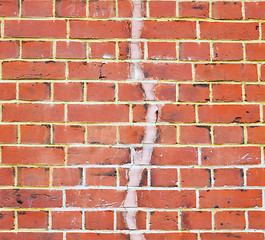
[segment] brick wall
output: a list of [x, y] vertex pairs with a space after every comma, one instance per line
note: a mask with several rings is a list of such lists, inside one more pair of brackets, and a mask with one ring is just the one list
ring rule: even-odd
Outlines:
[[265, 82], [265, 1], [215, 1], [95, 0], [0, 0], [0, 144], [0, 240], [127, 240], [264, 240], [265, 220], [265, 177], [264, 158], [265, 128], [264, 122]]

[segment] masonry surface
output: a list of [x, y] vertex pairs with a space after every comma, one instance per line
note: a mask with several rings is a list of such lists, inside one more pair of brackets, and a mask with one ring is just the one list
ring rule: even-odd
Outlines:
[[250, 1], [124, 0], [0, 0], [0, 240], [200, 240], [265, 240], [265, 167], [264, 160], [265, 124], [265, 1]]

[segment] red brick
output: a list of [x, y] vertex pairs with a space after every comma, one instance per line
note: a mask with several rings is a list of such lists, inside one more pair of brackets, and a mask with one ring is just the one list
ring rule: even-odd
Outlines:
[[171, 101], [175, 102], [176, 98], [176, 88], [175, 84], [161, 83], [157, 83], [154, 88], [153, 91], [155, 95], [156, 98], [161, 101]]
[[[148, 58], [151, 59], [176, 59], [176, 43], [172, 42], [149, 42], [147, 43], [148, 49]], [[156, 3], [156, 0], [155, 2], [152, 3]]]
[[71, 42], [63, 41], [57, 41], [56, 44], [56, 57], [59, 58], [86, 58], [86, 43], [82, 42], [77, 42], [69, 41]]
[[235, 2], [221, 1], [219, 2], [213, 2], [212, 5], [212, 18], [217, 19], [242, 19], [242, 3], [240, 2]]
[[19, 99], [24, 100], [36, 101], [38, 100], [43, 101], [48, 100], [50, 99], [50, 95], [51, 87], [50, 83], [40, 83], [37, 82], [33, 83], [20, 83], [19, 86]]
[[108, 239], [117, 240], [128, 240], [129, 235], [128, 235], [121, 233], [94, 233], [81, 232], [77, 233], [67, 233], [67, 240], [85, 240], [89, 239], [98, 240], [110, 240]]
[[215, 148], [209, 147], [202, 148], [202, 165], [209, 166], [214, 166], [239, 165], [247, 165], [260, 164], [261, 156], [261, 152], [259, 147], [243, 147], [239, 146], [241, 147], [221, 147]]
[[230, 233], [201, 233], [201, 240], [235, 240], [240, 238], [242, 240], [250, 240], [248, 239], [255, 240], [263, 240], [264, 236], [264, 234], [262, 233], [257, 233], [245, 232], [239, 233], [241, 232], [232, 233], [228, 232]]
[[194, 147], [158, 147], [154, 148], [153, 153], [151, 160], [151, 164], [156, 165], [197, 165], [198, 163], [198, 153], [196, 148]]
[[[18, 58], [19, 54], [19, 42], [17, 41], [0, 41], [0, 58]], [[0, 10], [1, 12], [1, 8]]]
[[89, 212], [85, 212], [85, 228], [89, 230], [113, 230], [114, 228], [114, 212], [112, 211], [93, 211]]
[[67, 29], [66, 28], [66, 21], [62, 20], [6, 20], [5, 23], [5, 37], [15, 37], [36, 38], [65, 38], [66, 36]]
[[250, 126], [252, 127], [247, 127], [248, 141], [248, 143], [265, 143], [265, 137], [264, 135], [265, 131], [265, 127], [263, 126]]
[[265, 216], [265, 212], [263, 211], [249, 211], [248, 214], [249, 224], [249, 228], [252, 229], [265, 229], [265, 225], [263, 220]]
[[89, 3], [89, 17], [94, 18], [110, 18], [115, 17], [115, 12], [116, 10], [115, 5], [115, 1], [113, 0], [106, 1], [102, 0], [90, 0]]
[[118, 93], [118, 97], [119, 101], [143, 101], [145, 97], [145, 92], [143, 87], [141, 83], [120, 83], [118, 86], [119, 89]]
[[[159, 208], [166, 208], [170, 209], [181, 208], [191, 208], [195, 207], [195, 191], [187, 190], [176, 191], [174, 190], [137, 190], [138, 207]], [[156, 199], [156, 201], [153, 200]]]
[[48, 225], [48, 212], [42, 211], [18, 211], [18, 228], [21, 229], [25, 228], [28, 229], [47, 229]]
[[[8, 167], [1, 167], [0, 170], [0, 176], [1, 174], [0, 182], [0, 186], [13, 186], [14, 184], [15, 172], [14, 168]], [[0, 222], [0, 230], [1, 228], [1, 221]], [[1, 217], [0, 219], [1, 220]]]
[[[137, 211], [135, 214], [136, 224], [136, 229], [138, 230], [142, 230], [146, 229], [146, 212], [141, 211]], [[117, 229], [122, 230], [127, 230], [128, 228], [125, 220], [126, 212], [117, 211]], [[135, 211], [133, 210], [132, 210], [130, 211]]]
[[6, 146], [2, 147], [2, 163], [5, 164], [28, 164], [32, 165], [36, 164], [45, 165], [60, 165], [64, 164], [64, 149], [61, 147], [39, 147], [9, 146]]
[[80, 168], [53, 168], [53, 178], [52, 182], [53, 186], [77, 186], [82, 184], [82, 177], [83, 179], [82, 169]]
[[83, 99], [83, 83], [76, 82], [72, 82], [60, 83], [56, 82], [55, 84], [54, 82], [54, 100], [59, 101], [82, 101]]
[[249, 60], [254, 60], [256, 61], [265, 60], [264, 53], [265, 55], [265, 44], [263, 43], [246, 43], [246, 59]]
[[22, 168], [18, 168], [18, 185], [21, 186], [38, 186], [45, 187], [49, 186], [49, 168], [28, 168], [20, 167]]
[[66, 206], [69, 207], [93, 208], [115, 208], [120, 207], [125, 198], [126, 192], [122, 190], [110, 189], [68, 189], [70, 190], [66, 190]]
[[236, 168], [232, 169], [214, 169], [214, 185], [218, 187], [229, 186], [243, 186], [243, 182], [244, 182], [243, 178], [244, 176], [243, 169], [239, 169]]
[[129, 0], [118, 0], [118, 17], [123, 17], [121, 18], [126, 17], [124, 18], [128, 17], [128, 18], [132, 17], [132, 2]]
[[180, 169], [181, 179], [181, 183], [180, 183], [182, 187], [210, 187], [211, 185], [211, 177], [210, 170], [208, 169], [200, 169], [189, 168], [185, 169]]
[[245, 217], [245, 213], [241, 211], [220, 211], [216, 213], [214, 217], [215, 219], [215, 229], [245, 229], [246, 225]]
[[158, 143], [175, 144], [176, 142], [177, 131], [176, 126], [170, 125], [158, 125], [157, 128], [157, 134], [156, 143]]
[[89, 45], [90, 50], [89, 57], [93, 59], [115, 59], [116, 54], [115, 51], [115, 42], [90, 42]]
[[246, 2], [245, 5], [245, 15], [246, 19], [265, 19], [265, 11], [264, 13], [265, 7], [265, 3], [263, 2], [254, 1], [252, 2]]
[[149, 4], [150, 17], [154, 18], [167, 17], [176, 17], [176, 1], [150, 1]]
[[261, 190], [252, 189], [248, 190], [238, 189], [233, 190], [231, 189], [226, 189], [224, 190], [201, 190], [200, 193], [200, 207], [203, 208], [244, 208], [261, 207], [262, 205], [262, 194]]
[[69, 65], [69, 78], [71, 79], [75, 79], [82, 80], [80, 79], [110, 80], [117, 80], [128, 79], [129, 75], [129, 64], [124, 62], [109, 62], [105, 63], [97, 62], [70, 62]]
[[22, 58], [51, 58], [53, 54], [52, 51], [53, 48], [52, 43], [51, 41], [22, 41]]
[[53, 211], [51, 215], [52, 219], [52, 229], [81, 229], [82, 227], [82, 212], [80, 211]]
[[213, 43], [213, 48], [214, 60], [220, 61], [224, 60], [228, 61], [232, 60], [243, 60], [243, 47], [242, 43], [230, 43], [217, 42]]
[[209, 2], [203, 1], [197, 1], [199, 2], [191, 1], [188, 1], [184, 2], [180, 2], [179, 5], [179, 15], [180, 17], [205, 18], [209, 17]]
[[49, 144], [50, 142], [50, 125], [21, 125], [20, 129], [21, 139], [21, 143], [34, 143]]
[[[145, 47], [143, 42], [139, 42], [133, 41], [135, 42], [129, 42], [123, 41], [118, 43], [119, 51], [119, 59], [125, 60], [128, 59], [143, 59], [144, 55], [144, 51]], [[141, 50], [140, 54], [131, 54], [132, 45], [136, 46], [141, 49]]]
[[155, 169], [151, 169], [151, 186], [156, 187], [177, 187], [178, 185], [178, 176], [177, 169], [165, 169], [153, 168]]
[[12, 211], [1, 211], [0, 214], [0, 229], [3, 230], [10, 230], [14, 229], [14, 212]]
[[[119, 168], [119, 172], [120, 180], [119, 182], [120, 186], [129, 186], [130, 174], [131, 168]], [[141, 174], [140, 182], [136, 185], [139, 186], [147, 186], [147, 169], [145, 168], [137, 167], [137, 171], [136, 168], [131, 171], [136, 171]], [[130, 182], [130, 185], [134, 185], [135, 184], [131, 184]]]
[[258, 81], [257, 68], [258, 67], [254, 64], [196, 64], [195, 67], [195, 80], [198, 81]]
[[86, 171], [86, 185], [89, 186], [116, 186], [116, 179], [117, 175], [116, 170], [115, 168], [87, 168]]
[[179, 143], [184, 144], [210, 144], [211, 142], [210, 127], [208, 126], [180, 126], [180, 138]]
[[205, 42], [198, 42], [200, 43], [192, 42], [181, 42], [179, 45], [179, 56], [180, 60], [184, 60], [195, 61], [206, 60], [204, 61], [210, 60], [210, 44]]
[[242, 144], [244, 141], [244, 134], [243, 127], [239, 126], [214, 126], [213, 130], [214, 138], [214, 143], [217, 144], [237, 144], [235, 143]]
[[0, 125], [0, 143], [17, 143], [17, 126], [15, 125]]
[[114, 83], [96, 82], [89, 82], [91, 83], [87, 83], [87, 101], [114, 101], [115, 99], [115, 85]]
[[25, 122], [29, 121], [34, 122], [43, 122], [48, 121], [53, 122], [64, 121], [64, 107], [63, 105], [55, 104], [33, 103], [4, 103], [3, 106], [3, 121], [12, 122], [18, 122], [20, 121]]
[[232, 105], [200, 105], [198, 109], [199, 119], [200, 122], [222, 123], [252, 123], [259, 122], [260, 118], [259, 113], [259, 109], [257, 105], [234, 105], [230, 104]]
[[2, 0], [0, 7], [0, 16], [3, 17], [14, 17], [18, 16], [19, 12], [19, 4], [18, 0]]
[[178, 230], [178, 212], [161, 212], [155, 211], [157, 212], [151, 212], [150, 217], [150, 229], [153, 230]]
[[[0, 206], [2, 207], [13, 208], [53, 208], [62, 207], [62, 198], [63, 198], [61, 190], [56, 190], [36, 189], [0, 189]], [[34, 237], [32, 240], [35, 239]], [[17, 238], [20, 239], [22, 238]]]
[[127, 21], [114, 21], [110, 20], [106, 21], [100, 20], [96, 21], [90, 20], [86, 21], [72, 20], [70, 22], [70, 38], [87, 38], [91, 39], [104, 38], [129, 38], [130, 36], [130, 29], [129, 22]]
[[259, 35], [259, 24], [254, 22], [204, 22], [200, 22], [200, 38], [203, 39], [213, 39], [234, 40], [247, 40], [258, 39]]
[[85, 139], [85, 130], [84, 126], [72, 125], [55, 125], [54, 128], [54, 143], [84, 143]]
[[40, 232], [1, 232], [0, 235], [0, 239], [3, 240], [7, 239], [18, 240], [22, 239], [33, 240], [39, 239], [46, 240], [51, 240], [49, 239], [58, 240], [62, 240], [63, 238], [63, 233], [58, 233]]
[[179, 101], [184, 102], [205, 102], [209, 101], [209, 85], [205, 84], [180, 84], [179, 87]]
[[129, 108], [127, 105], [117, 104], [119, 105], [109, 104], [85, 105], [77, 104], [71, 105], [73, 104], [69, 104], [68, 107], [68, 120], [70, 121], [81, 122], [128, 122], [129, 120]]
[[145, 127], [143, 126], [120, 126], [119, 129], [120, 139], [120, 143], [126, 144], [130, 144], [135, 143], [133, 144], [141, 143], [143, 142], [145, 133]]
[[70, 147], [68, 151], [68, 164], [70, 165], [91, 164], [103, 164], [107, 165], [109, 164], [122, 165], [122, 164], [130, 162], [130, 154], [129, 149], [102, 147]]
[[197, 238], [197, 234], [195, 233], [179, 232], [176, 232], [172, 233], [149, 233], [144, 234], [146, 240], [158, 240], [162, 239], [173, 240], [179, 240], [183, 239], [196, 240]]
[[211, 212], [201, 211], [184, 211], [180, 213], [181, 219], [181, 228], [184, 230], [196, 230], [196, 229], [200, 230], [207, 229], [211, 229]]
[[0, 100], [11, 100], [16, 99], [16, 83], [12, 83], [2, 82], [0, 84]]
[[53, 11], [53, 1], [51, 0], [23, 0], [22, 3], [22, 17], [52, 17]]
[[88, 143], [93, 144], [115, 144], [116, 142], [116, 135], [117, 127], [115, 126], [98, 126], [92, 125], [94, 126], [87, 126], [87, 139]]
[[3, 74], [3, 78], [6, 79], [64, 79], [65, 77], [65, 63], [61, 62], [48, 61], [44, 62], [36, 62], [38, 61], [30, 62], [15, 61], [13, 62], [3, 62], [2, 68]]
[[218, 102], [235, 102], [242, 101], [242, 85], [240, 84], [213, 84], [212, 87], [213, 101]]
[[56, 17], [86, 17], [86, 2], [85, 2], [82, 0], [56, 0], [56, 6], [55, 11]]
[[256, 84], [254, 85], [250, 84], [248, 85], [249, 84], [245, 85], [245, 93], [246, 101], [252, 102], [256, 102], [265, 101], [265, 85]]
[[265, 186], [265, 169], [263, 168], [251, 168], [247, 170], [247, 185], [250, 186]]

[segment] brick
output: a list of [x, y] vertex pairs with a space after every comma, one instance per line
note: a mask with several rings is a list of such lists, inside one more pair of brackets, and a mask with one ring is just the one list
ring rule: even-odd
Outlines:
[[235, 169], [214, 169], [214, 185], [218, 187], [229, 186], [243, 186], [244, 181], [243, 178], [244, 176], [243, 169], [233, 168]]
[[82, 0], [56, 0], [56, 6], [55, 11], [56, 17], [78, 17], [76, 18], [86, 17], [86, 2], [85, 2]]
[[[169, 209], [178, 208], [190, 208], [195, 207], [195, 191], [187, 190], [176, 191], [174, 190], [138, 190], [137, 193], [138, 205], [139, 207], [158, 208], [165, 208]], [[153, 200], [156, 199], [156, 201]]]
[[21, 143], [32, 143], [49, 144], [50, 142], [50, 125], [21, 125], [20, 130], [21, 139]]
[[197, 238], [197, 234], [195, 233], [190, 233], [176, 232], [174, 233], [152, 233], [144, 234], [145, 238], [148, 240], [157, 240], [165, 238], [169, 240], [179, 240], [183, 239], [196, 240]]
[[[60, 190], [35, 189], [34, 189], [1, 189], [0, 192], [0, 205], [2, 209], [2, 207], [13, 208], [51, 208], [62, 207], [62, 191]], [[8, 198], [5, 196], [9, 196]], [[1, 240], [1, 235], [0, 238]]]
[[128, 235], [121, 233], [92, 233], [83, 232], [79, 233], [67, 233], [67, 239], [70, 240], [85, 240], [89, 239], [102, 240], [106, 240], [110, 239], [115, 240], [127, 240], [129, 236], [130, 235]]
[[113, 165], [111, 164], [119, 165], [130, 162], [130, 154], [129, 149], [125, 148], [121, 148], [97, 147], [70, 147], [68, 151], [68, 164], [70, 165], [91, 164], [107, 164]]
[[265, 101], [265, 85], [255, 84], [256, 85], [249, 84], [245, 85], [245, 95], [246, 101], [252, 102], [256, 102]]
[[198, 107], [199, 121], [201, 122], [222, 123], [252, 123], [259, 122], [260, 119], [259, 114], [259, 110], [257, 105], [234, 105], [230, 104], [228, 105], [201, 105]]
[[113, 230], [114, 228], [114, 212], [112, 211], [93, 211], [89, 212], [85, 212], [85, 228], [89, 230]]
[[[66, 36], [67, 29], [66, 28], [66, 21], [62, 20], [6, 20], [5, 23], [5, 37], [15, 37], [36, 38], [65, 38]], [[45, 29], [45, 31], [42, 30]]]
[[129, 38], [130, 36], [130, 29], [129, 22], [127, 21], [115, 21], [111, 20], [105, 21], [101, 20], [95, 21], [91, 20], [85, 21], [75, 20], [71, 20], [70, 23], [70, 38], [98, 39], [103, 38]]
[[[146, 229], [146, 212], [141, 211], [137, 211], [135, 214], [136, 224], [136, 228], [134, 229], [138, 229], [142, 230]], [[117, 229], [122, 230], [127, 230], [128, 228], [125, 220], [126, 212], [118, 211], [117, 212]], [[132, 211], [134, 211], [133, 209]]]
[[89, 55], [90, 58], [95, 59], [115, 59], [116, 54], [115, 51], [115, 42], [90, 42], [89, 45], [90, 50]]
[[244, 141], [244, 134], [243, 127], [239, 126], [214, 126], [213, 130], [214, 138], [214, 143], [217, 144], [242, 144]]
[[196, 165], [198, 164], [197, 160], [198, 154], [197, 149], [194, 147], [158, 147], [154, 148], [153, 153], [151, 160], [151, 164], [156, 165]]
[[180, 133], [179, 139], [180, 137], [179, 143], [184, 144], [210, 144], [211, 142], [210, 127], [208, 126], [180, 126], [179, 135]]
[[141, 38], [154, 39], [152, 38], [163, 39], [192, 39], [196, 38], [196, 27], [195, 22], [191, 21], [173, 21], [175, 20], [170, 21], [166, 21], [146, 20], [148, 21], [144, 21], [142, 30], [141, 34]]
[[264, 53], [265, 55], [265, 44], [261, 43], [246, 43], [246, 59], [249, 60], [254, 60], [256, 61], [265, 60]]
[[202, 165], [209, 166], [220, 166], [233, 165], [249, 165], [260, 164], [260, 162], [261, 152], [259, 147], [243, 147], [239, 146], [241, 147], [221, 147], [215, 148], [209, 147], [202, 148]]
[[[18, 41], [0, 41], [0, 58], [18, 58], [19, 54], [19, 45], [20, 45]], [[1, 8], [0, 11], [1, 13]]]
[[213, 101], [218, 102], [238, 102], [242, 101], [242, 85], [240, 84], [214, 84], [213, 83], [212, 88]]
[[209, 94], [210, 96], [209, 85], [207, 84], [180, 84], [179, 87], [179, 101], [182, 102], [205, 102], [209, 101]]
[[[120, 186], [129, 186], [130, 174], [131, 168], [119, 168], [118, 173], [119, 171], [120, 180], [119, 182]], [[142, 167], [137, 166], [139, 167], [133, 169], [132, 171], [134, 171], [141, 174], [141, 176], [139, 184], [136, 185], [139, 186], [147, 186], [147, 169]], [[131, 184], [130, 182], [130, 185], [134, 185], [135, 184]]]
[[16, 83], [1, 82], [0, 85], [0, 100], [12, 100], [16, 99]]
[[17, 17], [19, 14], [19, 4], [18, 0], [3, 0], [1, 1], [0, 10], [0, 16], [3, 17]]
[[179, 15], [180, 17], [205, 18], [209, 17], [209, 3], [205, 1], [201, 1], [195, 2], [185, 1], [179, 3]]
[[53, 48], [52, 43], [51, 41], [22, 41], [22, 58], [52, 58], [53, 53]]
[[73, 104], [75, 105], [69, 104], [68, 107], [68, 119], [69, 121], [80, 122], [128, 122], [129, 120], [129, 107], [126, 105], [118, 104], [107, 104], [89, 105]]
[[51, 215], [52, 219], [52, 229], [81, 229], [82, 227], [82, 212], [80, 211], [53, 211]]
[[94, 18], [110, 18], [115, 17], [115, 12], [116, 10], [115, 5], [115, 1], [113, 0], [106, 1], [100, 0], [92, 0], [90, 1], [89, 2], [89, 17]]
[[224, 61], [243, 60], [243, 47], [242, 43], [232, 43], [214, 42], [213, 45], [213, 52], [214, 60], [219, 61], [226, 60]]
[[[176, 43], [172, 42], [149, 42], [147, 43], [148, 49], [148, 58], [151, 59], [176, 59]], [[155, 1], [154, 3], [156, 3]]]
[[199, 229], [197, 230], [207, 229], [211, 229], [211, 212], [201, 211], [184, 211], [180, 213], [181, 219], [181, 229], [186, 230], [194, 230]]
[[242, 3], [240, 2], [235, 2], [221, 1], [219, 2], [213, 2], [212, 5], [212, 18], [217, 19], [242, 19]]
[[36, 82], [34, 83], [20, 83], [19, 86], [19, 99], [24, 100], [35, 101], [39, 100], [41, 101], [50, 100], [51, 91], [51, 87], [50, 83], [40, 83]]
[[258, 67], [254, 64], [221, 64], [218, 63], [214, 64], [196, 64], [195, 67], [195, 80], [198, 81], [258, 81], [257, 68]]
[[143, 126], [120, 126], [119, 129], [120, 139], [120, 143], [125, 144], [132, 144], [132, 143], [136, 144], [143, 143], [145, 132], [145, 127]]
[[[143, 59], [144, 55], [144, 51], [145, 47], [143, 42], [135, 42], [137, 41], [129, 42], [123, 41], [118, 43], [119, 53], [118, 57], [123, 60], [130, 59]], [[136, 46], [141, 49], [140, 53], [135, 54], [131, 54], [131, 51], [132, 45]]]
[[122, 190], [110, 189], [68, 189], [70, 190], [66, 190], [66, 206], [69, 207], [93, 208], [115, 208], [120, 207], [125, 198], [126, 192]]
[[247, 127], [248, 143], [265, 143], [264, 132], [265, 134], [265, 128], [262, 126], [250, 126], [252, 127]]
[[114, 83], [96, 82], [89, 82], [91, 83], [87, 83], [87, 101], [114, 101], [115, 99], [115, 89], [116, 87]]
[[198, 169], [189, 168], [185, 169], [180, 169], [181, 179], [181, 183], [180, 183], [182, 187], [210, 187], [211, 185], [211, 177], [210, 170], [208, 169]]
[[235, 240], [239, 238], [242, 240], [249, 240], [247, 239], [256, 240], [263, 240], [265, 234], [261, 233], [241, 232], [236, 232], [238, 233], [202, 233], [201, 236], [201, 240]]
[[83, 175], [82, 173], [82, 169], [80, 168], [53, 168], [53, 177], [52, 182], [53, 186], [77, 186], [82, 184]]
[[200, 43], [192, 42], [180, 42], [179, 47], [179, 56], [180, 60], [184, 60], [195, 61], [206, 60], [204, 61], [210, 60], [210, 44], [205, 42], [198, 42]]
[[[1, 167], [0, 170], [0, 176], [1, 174], [0, 182], [0, 186], [12, 186], [14, 185], [15, 175], [15, 169], [10, 167]], [[0, 230], [1, 228], [1, 221], [0, 222]], [[0, 219], [1, 220], [1, 217]]]
[[177, 135], [177, 131], [176, 126], [170, 125], [161, 125], [157, 126], [157, 134], [156, 143], [169, 144], [175, 144], [177, 140], [176, 137]]
[[115, 168], [87, 168], [86, 171], [86, 185], [89, 186], [116, 186], [116, 183], [117, 173]]
[[261, 219], [264, 219], [265, 215], [265, 212], [263, 211], [249, 211], [248, 214], [249, 228], [252, 229], [265, 229], [264, 221]]
[[64, 163], [64, 149], [61, 147], [31, 147], [9, 146], [6, 146], [2, 147], [2, 163], [5, 164], [28, 164], [32, 165], [36, 164], [45, 165], [63, 165]]
[[155, 169], [151, 169], [151, 186], [154, 187], [177, 187], [178, 185], [178, 176], [177, 169], [165, 169], [153, 168]]
[[250, 186], [265, 186], [265, 169], [263, 168], [251, 168], [249, 169], [248, 169], [246, 174], [247, 178], [247, 185]]
[[172, 17], [176, 17], [176, 2], [174, 1], [150, 1], [149, 4], [150, 17], [155, 18], [168, 17], [166, 18]]
[[200, 207], [203, 208], [244, 208], [261, 207], [262, 203], [261, 201], [262, 199], [262, 194], [261, 190], [252, 189], [248, 190], [238, 189], [226, 189], [224, 190], [202, 190], [201, 189], [199, 198], [200, 200]]
[[47, 229], [48, 225], [48, 212], [42, 211], [18, 211], [18, 228], [22, 229], [26, 228], [27, 229]]
[[263, 2], [254, 1], [252, 2], [246, 2], [245, 7], [245, 15], [246, 19], [265, 19], [265, 15], [263, 10], [265, 9], [265, 3]]
[[22, 168], [18, 168], [18, 185], [21, 186], [31, 186], [48, 187], [49, 185], [49, 168], [28, 168], [20, 167]]
[[81, 42], [77, 42], [69, 41], [71, 42], [61, 41], [57, 41], [56, 44], [56, 57], [59, 58], [86, 58], [86, 43]]
[[141, 83], [122, 83], [118, 84], [118, 86], [119, 91], [118, 92], [118, 97], [119, 101], [143, 101], [145, 97], [145, 92], [143, 87]]
[[3, 121], [12, 122], [20, 122], [18, 121], [27, 122], [29, 121], [34, 122], [57, 122], [64, 121], [64, 106], [62, 105], [56, 104], [34, 103], [6, 103], [4, 104], [3, 105]]
[[150, 213], [150, 229], [153, 230], [178, 230], [178, 212], [161, 212], [155, 211]]
[[51, 0], [37, 0], [39, 1], [33, 0], [23, 0], [22, 3], [22, 17], [52, 17], [53, 11], [53, 1]]
[[215, 214], [214, 219], [215, 217], [215, 228], [218, 229], [245, 229], [246, 225], [245, 217], [245, 213], [242, 211], [219, 211]]
[[15, 125], [0, 125], [0, 143], [17, 143], [17, 126]]
[[0, 214], [0, 229], [3, 230], [13, 230], [14, 228], [14, 212], [12, 211], [1, 211]]
[[215, 39], [230, 40], [247, 40], [258, 39], [259, 35], [259, 24], [255, 22], [204, 22], [200, 22], [200, 38], [203, 39], [212, 39], [217, 40]]
[[41, 62], [37, 61], [31, 62], [16, 61], [12, 62], [3, 62], [2, 68], [3, 74], [3, 78], [6, 79], [64, 79], [65, 77], [65, 63], [61, 62], [47, 61], [45, 62], [41, 61]]
[[84, 143], [85, 141], [85, 130], [84, 126], [72, 125], [55, 125], [54, 128], [54, 143]]
[[76, 82], [72, 82], [60, 83], [56, 82], [55, 84], [54, 82], [54, 100], [59, 101], [82, 101], [83, 99], [83, 83]]
[[153, 93], [154, 92], [156, 99], [160, 100], [161, 101], [171, 101], [175, 102], [176, 98], [176, 88], [175, 84], [159, 83], [154, 87]]
[[116, 126], [98, 126], [92, 125], [94, 126], [87, 126], [87, 139], [88, 143], [93, 144], [115, 144], [116, 142], [116, 133], [117, 129]]

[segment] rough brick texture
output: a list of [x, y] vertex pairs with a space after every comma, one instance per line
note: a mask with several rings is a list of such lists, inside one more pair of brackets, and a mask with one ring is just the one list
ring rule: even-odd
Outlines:
[[265, 240], [265, 219], [265, 124], [265, 0], [41, 0], [0, 0], [0, 240], [219, 240]]

